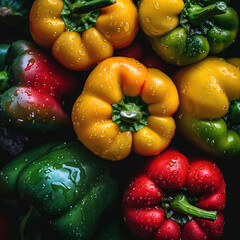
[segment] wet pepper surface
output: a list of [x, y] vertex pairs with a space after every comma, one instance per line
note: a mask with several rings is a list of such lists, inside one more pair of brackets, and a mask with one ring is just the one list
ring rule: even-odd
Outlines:
[[[238, 170], [240, 166], [238, 159], [239, 154], [229, 160], [213, 157], [204, 153], [195, 146], [183, 139], [178, 130], [171, 142], [171, 147], [177, 149], [189, 159], [193, 156], [200, 156], [204, 159], [211, 159], [219, 169], [224, 177], [226, 185], [226, 194], [227, 198], [225, 207], [222, 211], [225, 221], [223, 233], [220, 239], [237, 239], [238, 234], [240, 209], [238, 198], [240, 194], [240, 183]], [[126, 208], [128, 201], [135, 201], [130, 199], [126, 200], [127, 196], [123, 194], [133, 176], [133, 173], [141, 172], [146, 166], [147, 159], [131, 152], [129, 156], [118, 162], [110, 163], [110, 174], [119, 182], [119, 194], [116, 198], [114, 208], [110, 208], [101, 219], [98, 226], [104, 230], [100, 233], [98, 229], [91, 238], [95, 240], [106, 240], [110, 233], [114, 236], [114, 240], [121, 240], [126, 239], [137, 240], [142, 239], [132, 235], [124, 224], [121, 208], [123, 195]], [[64, 127], [60, 127], [60, 131], [55, 131], [60, 125], [55, 128], [50, 124], [50, 128], [55, 130], [46, 131], [43, 135], [37, 135], [28, 131], [18, 130], [6, 127], [0, 127], [0, 151], [1, 157], [0, 166], [1, 170], [3, 166], [21, 152], [31, 149], [31, 148], [47, 141], [55, 141], [57, 140], [66, 142], [73, 141], [77, 141], [77, 137], [71, 125], [64, 125]], [[4, 235], [0, 235], [0, 239], [8, 239], [9, 234], [11, 239], [19, 239], [19, 227], [24, 215], [28, 210], [28, 204], [21, 202], [7, 201], [2, 201], [1, 194], [0, 199], [1, 204], [0, 209], [0, 231]], [[32, 79], [31, 83], [25, 81], [24, 87], [30, 87], [38, 92], [40, 88], [47, 98], [52, 96], [62, 108], [65, 104], [61, 101], [64, 94], [59, 94], [54, 91], [56, 84], [55, 78], [48, 75], [50, 81], [48, 90], [43, 86], [42, 81], [45, 75], [37, 74], [32, 73]], [[49, 225], [44, 221], [39, 224], [31, 226], [35, 231], [35, 239], [49, 239], [50, 233]], [[161, 186], [156, 183], [148, 185], [150, 188], [147, 194], [156, 192], [157, 197], [156, 204], [160, 219], [163, 214], [160, 209], [160, 199], [165, 191], [163, 180]], [[239, 43], [239, 33], [238, 31], [237, 40], [233, 44], [217, 56], [225, 58], [239, 57], [237, 51]], [[25, 73], [31, 73], [31, 69], [38, 69], [38, 58], [31, 57], [31, 53], [22, 70]], [[232, 0], [231, 2], [225, 1], [229, 7], [233, 7], [239, 13], [239, 0]], [[27, 123], [29, 118], [31, 122], [38, 119], [37, 114], [32, 115], [32, 111], [27, 113], [24, 123]], [[201, 176], [194, 175], [195, 182], [206, 187]], [[83, 73], [73, 73], [79, 78], [86, 79], [90, 72]], [[61, 189], [66, 189], [66, 187], [53, 184], [53, 188], [57, 191]], [[222, 217], [217, 223], [220, 231], [222, 227]], [[62, 115], [70, 116], [71, 106], [68, 110]], [[48, 232], [48, 236], [40, 236], [39, 232]], [[23, 92], [18, 91], [20, 95], [24, 93], [27, 99], [29, 91]], [[77, 90], [79, 94], [83, 89], [83, 85]], [[20, 126], [22, 121], [17, 121], [17, 129]], [[11, 98], [6, 101], [10, 103], [5, 105], [11, 106]], [[224, 204], [223, 200], [219, 205], [222, 209]], [[13, 91], [10, 96], [16, 99]], [[221, 176], [215, 182], [221, 182]], [[157, 231], [159, 237], [161, 237], [161, 231]], [[177, 235], [180, 231], [173, 231]], [[144, 182], [147, 185], [149, 178]], [[206, 208], [206, 203], [201, 206]], [[189, 228], [191, 231], [195, 225]], [[113, 54], [111, 48], [109, 53]], [[145, 228], [141, 230], [148, 232]], [[171, 166], [176, 167], [172, 162]], [[16, 39], [17, 34], [13, 34]], [[9, 87], [3, 91], [8, 91]], [[169, 179], [165, 179], [167, 184]], [[42, 105], [43, 97], [40, 102]], [[0, 37], [3, 39], [4, 34]], [[6, 27], [4, 31], [8, 31]], [[199, 221], [204, 225], [204, 222]], [[119, 219], [121, 223], [119, 226]], [[51, 238], [53, 240], [54, 234]], [[33, 83], [40, 82], [37, 84]]]

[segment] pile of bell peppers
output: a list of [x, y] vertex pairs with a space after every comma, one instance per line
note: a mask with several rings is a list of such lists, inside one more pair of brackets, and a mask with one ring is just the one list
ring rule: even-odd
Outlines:
[[[234, 223], [234, 217], [224, 216], [234, 197], [231, 186], [238, 183], [229, 175], [240, 152], [240, 56], [236, 50], [239, 44], [239, 15], [240, 5], [238, 0], [41, 0], [0, 0], [0, 22], [2, 30], [0, 38], [0, 126], [5, 135], [15, 131], [26, 139], [20, 146], [16, 156], [9, 156], [0, 162], [0, 240], [47, 240], [51, 239], [68, 240], [138, 240], [142, 239], [165, 240], [180, 240], [221, 239], [225, 225], [229, 226], [230, 218]], [[11, 145], [8, 137], [0, 136], [1, 150]]]

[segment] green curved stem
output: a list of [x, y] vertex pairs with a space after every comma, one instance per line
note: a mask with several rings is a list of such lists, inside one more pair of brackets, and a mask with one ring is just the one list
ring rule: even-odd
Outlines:
[[33, 223], [41, 218], [41, 214], [32, 206], [31, 205], [29, 210], [24, 217], [21, 223], [20, 228], [20, 232], [21, 240], [31, 240], [30, 234], [32, 226]]
[[217, 15], [222, 14], [227, 12], [227, 5], [225, 2], [219, 1], [221, 2], [216, 2], [216, 3], [203, 8], [197, 5], [193, 5], [193, 6], [188, 8], [187, 11], [188, 18], [191, 24], [197, 26], [201, 25], [204, 22], [211, 17]]
[[179, 194], [175, 196], [173, 200], [170, 204], [171, 207], [174, 211], [183, 213], [187, 215], [191, 215], [193, 217], [201, 218], [211, 220], [215, 221], [214, 220], [216, 219], [217, 213], [216, 211], [209, 211], [201, 209], [190, 204], [187, 198], [184, 194]]
[[5, 68], [4, 70], [0, 72], [0, 92], [1, 92], [9, 87], [8, 81], [9, 81], [8, 73], [7, 72]]
[[100, 9], [104, 7], [106, 7], [115, 3], [116, 3], [116, 0], [91, 0], [84, 3], [80, 2], [77, 1], [70, 6], [70, 9], [71, 13], [78, 14], [82, 14], [90, 12], [95, 10]]

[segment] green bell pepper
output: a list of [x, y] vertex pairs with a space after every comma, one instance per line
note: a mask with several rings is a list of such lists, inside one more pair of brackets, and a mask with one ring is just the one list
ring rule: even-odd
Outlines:
[[139, 6], [139, 18], [141, 27], [148, 37], [148, 38], [157, 54], [165, 61], [174, 65], [187, 65], [199, 61], [204, 58], [209, 54], [217, 54], [221, 52], [234, 42], [237, 34], [239, 22], [237, 12], [232, 8], [228, 6], [229, 0], [225, 0], [221, 1], [217, 0], [182, 0], [174, 1], [166, 0], [162, 1], [160, 5], [150, 4], [154, 0], [142, 0]]
[[7, 164], [0, 172], [0, 193], [7, 198], [20, 196], [22, 199], [30, 204], [30, 210], [25, 216], [22, 222], [20, 230], [22, 239], [30, 239], [31, 225], [41, 216], [48, 218], [52, 229], [59, 237], [65, 240], [88, 239], [92, 236], [97, 226], [100, 217], [115, 198], [118, 191], [118, 183], [110, 176], [108, 162], [98, 158], [91, 153], [79, 143], [61, 143], [53, 142], [34, 148], [29, 151], [22, 154]]

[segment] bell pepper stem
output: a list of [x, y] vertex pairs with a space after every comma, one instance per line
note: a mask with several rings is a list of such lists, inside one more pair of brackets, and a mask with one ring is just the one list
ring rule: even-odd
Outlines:
[[202, 209], [201, 209], [190, 204], [186, 195], [183, 194], [179, 194], [175, 196], [173, 200], [170, 204], [171, 207], [174, 211], [183, 213], [187, 215], [191, 215], [193, 217], [201, 218], [210, 220], [214, 221], [216, 219], [217, 213], [216, 211], [209, 211]]
[[31, 205], [28, 211], [24, 217], [21, 223], [20, 228], [20, 235], [22, 240], [31, 240], [30, 234], [32, 226], [32, 222], [33, 223], [39, 219], [41, 218], [41, 214], [32, 206]]
[[137, 122], [141, 120], [142, 118], [142, 113], [139, 111], [128, 111], [122, 110], [120, 113], [122, 120], [126, 122], [126, 123]]
[[4, 70], [0, 72], [0, 92], [1, 92], [9, 87], [8, 83], [9, 79], [8, 74], [5, 68]]
[[123, 101], [122, 103], [118, 104], [122, 106], [120, 113], [121, 118], [124, 122], [129, 123], [139, 122], [142, 118], [143, 117], [142, 114], [140, 107], [136, 104], [132, 102], [128, 103], [125, 104]]
[[125, 94], [124, 98], [118, 103], [114, 104], [112, 104], [112, 120], [120, 127], [121, 131], [127, 131], [136, 132], [142, 128], [142, 127], [147, 126], [147, 121], [149, 114], [147, 104], [142, 100], [140, 95], [138, 96], [132, 97]]
[[8, 7], [1, 7], [0, 10], [0, 17], [5, 17], [13, 15], [12, 14], [11, 8], [10, 10]]
[[217, 15], [221, 14], [226, 13], [227, 9], [227, 5], [225, 2], [221, 1], [206, 7], [200, 8], [195, 8], [195, 6], [189, 7], [187, 10], [188, 14], [188, 18], [191, 24], [197, 26], [201, 25], [204, 22], [211, 17]]
[[82, 3], [77, 1], [70, 6], [70, 9], [71, 13], [77, 14], [81, 14], [88, 13], [95, 10], [112, 5], [112, 4], [116, 3], [116, 0], [91, 0], [84, 3]]

